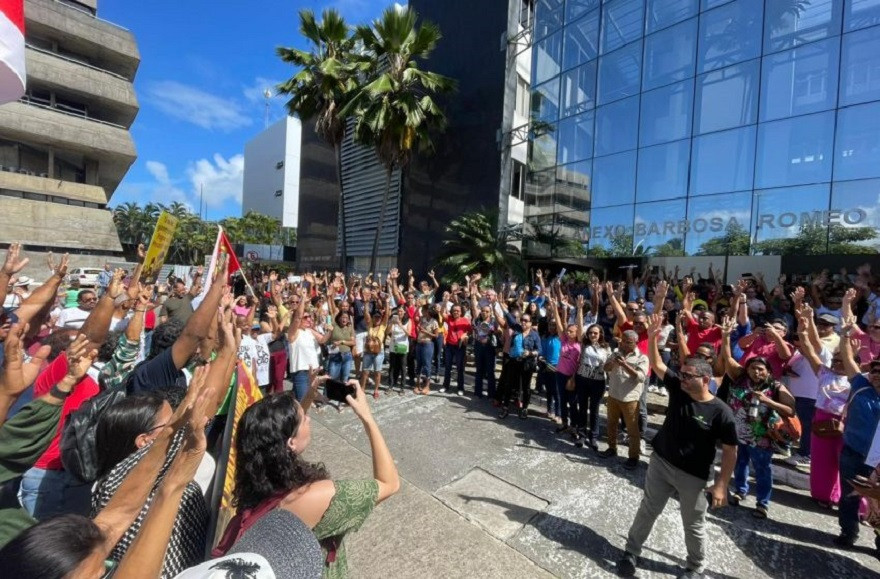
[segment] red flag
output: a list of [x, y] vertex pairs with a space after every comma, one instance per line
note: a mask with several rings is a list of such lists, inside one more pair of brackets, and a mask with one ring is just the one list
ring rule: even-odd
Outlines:
[[[236, 255], [233, 247], [226, 236], [224, 231], [220, 228], [218, 239], [217, 249], [215, 249], [215, 256], [219, 257], [220, 253], [227, 255], [229, 264], [228, 271], [229, 277], [226, 283], [230, 282], [233, 274], [241, 269], [241, 267]], [[212, 264], [214, 261], [212, 258]]]
[[23, 0], [0, 0], [0, 104], [17, 100], [25, 93], [25, 43], [24, 32], [25, 26]]

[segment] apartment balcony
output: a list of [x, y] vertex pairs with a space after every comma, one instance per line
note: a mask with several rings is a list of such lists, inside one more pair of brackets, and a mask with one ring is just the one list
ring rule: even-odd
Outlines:
[[0, 106], [0, 134], [5, 139], [16, 141], [29, 142], [62, 151], [77, 153], [98, 162], [97, 182], [93, 184], [104, 187], [108, 200], [137, 156], [129, 130], [124, 127], [87, 118], [35, 103], [15, 102]]
[[121, 252], [122, 250], [111, 212], [103, 209], [75, 206], [0, 195], [0, 230], [5, 240], [14, 241], [33, 246], [56, 247], [61, 251], [67, 248], [76, 248], [84, 250]]
[[44, 88], [48, 90], [59, 90], [76, 97], [89, 104], [90, 110], [101, 110], [104, 119], [129, 128], [138, 113], [139, 108], [132, 83], [121, 76], [36, 47], [28, 46], [26, 53], [26, 60], [29, 88]]
[[132, 80], [140, 62], [139, 52], [134, 37], [130, 31], [65, 4], [52, 0], [25, 0], [26, 37], [32, 35], [56, 41], [67, 51], [88, 58], [92, 65], [114, 72]]
[[51, 178], [45, 173], [39, 175], [31, 174], [15, 167], [0, 166], [0, 190], [15, 192], [20, 192], [27, 196], [38, 198], [42, 197], [49, 201], [84, 204], [105, 206], [107, 202], [107, 195], [102, 187]]

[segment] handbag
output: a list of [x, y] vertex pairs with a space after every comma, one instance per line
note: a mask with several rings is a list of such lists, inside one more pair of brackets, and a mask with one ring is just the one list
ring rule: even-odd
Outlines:
[[855, 396], [869, 388], [862, 388], [854, 393], [847, 402], [839, 418], [816, 420], [812, 421], [812, 433], [821, 438], [838, 438], [842, 437], [845, 429], [845, 419], [850, 404]]
[[382, 345], [380, 341], [377, 337], [373, 336], [368, 336], [366, 340], [365, 346], [366, 352], [372, 355], [378, 355], [382, 350]]

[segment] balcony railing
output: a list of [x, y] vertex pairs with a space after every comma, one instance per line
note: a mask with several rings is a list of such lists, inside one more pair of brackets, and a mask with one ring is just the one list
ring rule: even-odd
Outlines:
[[86, 67], [90, 69], [110, 75], [130, 84], [131, 80], [122, 75], [100, 67], [95, 66], [87, 62], [40, 47], [34, 45], [30, 43], [26, 43], [26, 47], [32, 50], [69, 62]]
[[86, 120], [121, 129], [128, 130], [125, 126], [88, 116], [87, 111], [83, 111], [61, 104], [53, 105], [44, 103], [44, 99], [36, 99], [27, 95], [19, 99], [20, 103], [44, 109], [53, 111], [70, 116], [81, 118]]

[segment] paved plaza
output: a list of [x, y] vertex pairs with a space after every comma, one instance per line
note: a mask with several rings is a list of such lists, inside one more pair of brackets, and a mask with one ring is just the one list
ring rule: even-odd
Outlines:
[[[402, 491], [378, 507], [361, 530], [348, 538], [352, 577], [484, 577], [489, 578], [612, 577], [642, 493], [647, 457], [634, 473], [623, 469], [623, 459], [606, 461], [556, 435], [548, 420], [533, 415], [524, 421], [512, 415], [501, 422], [489, 401], [434, 392], [429, 396], [386, 394], [372, 406], [402, 476]], [[850, 578], [880, 576], [880, 562], [874, 557], [872, 532], [864, 528], [856, 551], [844, 552], [830, 547], [838, 531], [836, 516], [815, 506], [804, 491], [776, 484], [768, 521], [751, 517], [752, 497], [741, 508], [728, 507], [709, 516], [707, 574], [711, 577], [827, 577]], [[312, 444], [306, 458], [323, 461], [335, 478], [370, 476], [369, 443], [359, 422], [349, 408], [341, 412], [327, 408], [313, 414]], [[638, 577], [675, 577], [680, 573], [686, 556], [677, 502], [670, 500], [645, 547]], [[533, 398], [533, 410], [543, 410], [543, 398]], [[655, 414], [651, 419], [655, 427], [663, 417]]]

